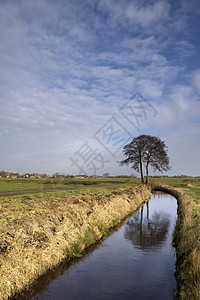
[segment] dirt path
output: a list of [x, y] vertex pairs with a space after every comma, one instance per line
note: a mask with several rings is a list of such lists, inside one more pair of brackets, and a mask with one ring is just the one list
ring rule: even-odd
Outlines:
[[110, 182], [109, 184], [99, 185], [89, 185], [81, 187], [77, 187], [63, 188], [58, 188], [34, 190], [10, 191], [6, 191], [0, 192], [0, 197], [14, 196], [21, 195], [33, 194], [49, 192], [63, 191], [74, 190], [84, 189], [93, 188], [98, 188], [110, 186], [114, 185], [123, 184], [123, 182], [117, 182], [113, 181], [115, 182]]

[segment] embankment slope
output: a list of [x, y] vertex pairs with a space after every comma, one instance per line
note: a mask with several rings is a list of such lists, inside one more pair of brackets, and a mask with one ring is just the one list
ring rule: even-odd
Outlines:
[[53, 194], [44, 194], [42, 198], [34, 199], [23, 196], [19, 201], [19, 196], [10, 198], [8, 202], [4, 199], [1, 206], [1, 212], [3, 216], [0, 223], [1, 234], [0, 235], [0, 299], [7, 299], [29, 288], [34, 281], [48, 270], [54, 268], [63, 261], [79, 255], [86, 248], [98, 240], [109, 231], [110, 228], [116, 225], [128, 215], [138, 209], [151, 195], [150, 191], [144, 185], [132, 188], [119, 188], [106, 195], [84, 195], [73, 197], [68, 195], [60, 197], [53, 197]]

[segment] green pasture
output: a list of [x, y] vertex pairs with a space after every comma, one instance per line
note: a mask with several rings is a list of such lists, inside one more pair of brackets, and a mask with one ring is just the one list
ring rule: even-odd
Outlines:
[[98, 178], [94, 179], [68, 178], [60, 179], [44, 178], [46, 179], [38, 178], [39, 179], [31, 178], [0, 178], [0, 192], [7, 191], [11, 191], [38, 190], [55, 189], [63, 188], [80, 187], [96, 185], [96, 186], [101, 185], [108, 184], [111, 182], [124, 182], [125, 184], [129, 183], [130, 184], [136, 184], [140, 183], [140, 179], [114, 178]]
[[108, 184], [109, 180], [105, 179], [75, 179], [71, 178], [57, 179], [47, 178], [43, 179], [22, 178], [0, 178], [0, 192], [3, 191], [10, 191], [31, 190], [41, 190], [58, 188], [77, 187], [87, 186], [91, 185]]
[[190, 177], [186, 178], [151, 178], [150, 181], [153, 182], [160, 182], [167, 185], [179, 188], [187, 188], [188, 186], [188, 184], [195, 185], [200, 185], [200, 178], [197, 178]]
[[191, 197], [196, 204], [200, 205], [200, 178], [193, 178], [190, 177], [186, 178], [151, 178], [151, 182], [159, 182], [167, 185], [173, 187], [177, 188], [181, 188], [186, 189], [189, 196], [191, 196]]

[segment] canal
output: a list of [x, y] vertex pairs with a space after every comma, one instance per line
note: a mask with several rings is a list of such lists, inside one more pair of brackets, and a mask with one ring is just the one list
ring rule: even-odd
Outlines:
[[172, 237], [175, 226], [177, 215], [177, 201], [172, 195], [156, 192], [146, 204], [120, 228], [109, 237], [100, 245], [88, 253], [81, 259], [67, 267], [62, 271], [60, 276], [56, 278], [41, 288], [31, 299], [37, 300], [48, 299], [64, 300], [69, 299], [77, 300], [86, 299], [137, 299], [167, 300], [174, 299], [176, 292], [176, 281], [174, 276], [176, 256], [175, 250], [172, 245]]

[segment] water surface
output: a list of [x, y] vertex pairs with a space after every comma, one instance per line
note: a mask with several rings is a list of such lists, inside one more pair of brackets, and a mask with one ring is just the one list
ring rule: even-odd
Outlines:
[[176, 292], [176, 282], [174, 277], [175, 267], [175, 250], [172, 246], [172, 236], [174, 229], [177, 216], [177, 203], [175, 198], [170, 195], [161, 193], [156, 193], [138, 212], [135, 216], [131, 217], [126, 224], [125, 224], [91, 253], [87, 254], [83, 259], [66, 269], [64, 274], [54, 280], [39, 293], [31, 299], [49, 299], [64, 300], [99, 299], [137, 299], [168, 300], [173, 299]]

